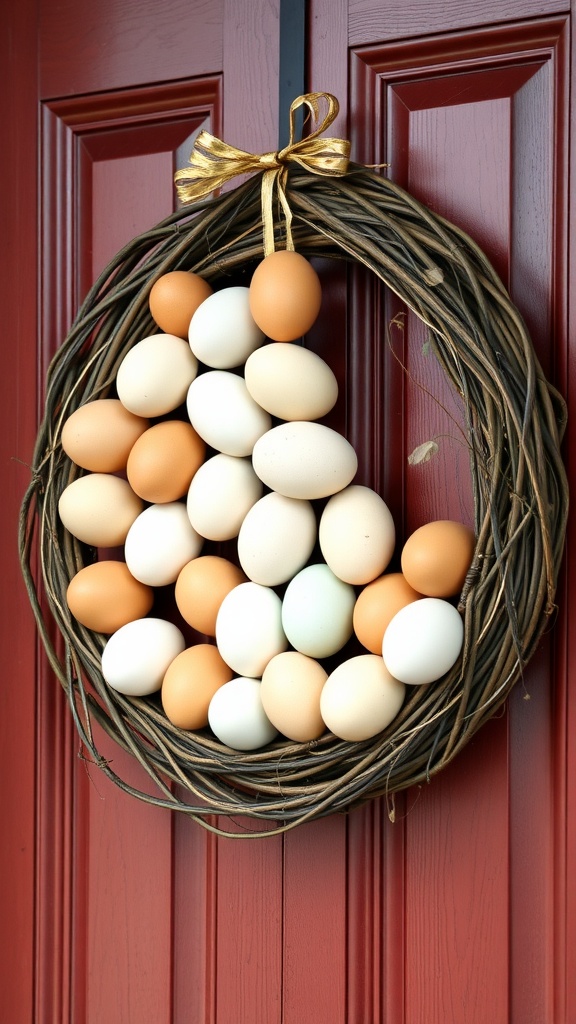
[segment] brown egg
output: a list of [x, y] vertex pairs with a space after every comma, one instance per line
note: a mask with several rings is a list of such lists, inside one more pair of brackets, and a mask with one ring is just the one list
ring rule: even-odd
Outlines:
[[427, 523], [412, 533], [405, 543], [401, 556], [401, 566], [406, 579], [412, 587], [424, 596], [441, 598], [457, 595], [462, 589], [464, 581], [472, 560], [475, 543], [474, 530], [459, 522], [448, 520], [440, 520]]
[[87, 628], [100, 633], [111, 634], [127, 623], [145, 617], [151, 609], [153, 601], [153, 590], [135, 579], [130, 573], [124, 561], [104, 560], [85, 566], [73, 577], [68, 586], [66, 596], [68, 606], [73, 616]]
[[84, 469], [101, 473], [114, 473], [125, 469], [129, 453], [137, 439], [149, 426], [149, 420], [131, 413], [118, 399], [100, 399], [89, 402], [75, 410], [64, 423], [61, 435], [62, 448], [73, 462]]
[[225, 558], [214, 555], [206, 555], [196, 558], [187, 563], [180, 572], [175, 585], [175, 598], [179, 611], [186, 622], [201, 633], [214, 637], [217, 614], [224, 597], [239, 584], [246, 582], [246, 577], [241, 569]]
[[262, 677], [260, 692], [263, 706], [267, 716], [274, 726], [285, 736], [297, 742], [308, 742], [319, 737], [327, 730], [320, 712], [320, 696], [327, 677], [327, 672], [316, 660], [296, 651], [285, 651], [273, 657], [265, 667]]
[[129, 455], [126, 470], [128, 480], [135, 493], [145, 500], [156, 504], [170, 502], [180, 499], [187, 491], [191, 481], [204, 458], [206, 446], [190, 423], [177, 420], [166, 420], [152, 426], [138, 438]]
[[179, 728], [188, 730], [204, 728], [208, 723], [208, 709], [212, 696], [225, 683], [231, 680], [234, 673], [224, 661], [214, 645], [205, 643], [193, 646], [181, 652], [170, 664], [165, 674], [161, 689], [161, 698], [164, 711], [171, 722]]
[[187, 339], [190, 320], [198, 307], [213, 291], [209, 283], [197, 274], [187, 271], [172, 271], [159, 278], [151, 288], [149, 299], [149, 308], [154, 321], [163, 332]]
[[299, 253], [287, 250], [277, 250], [266, 257], [257, 267], [252, 278], [249, 291], [249, 304], [252, 315], [257, 325], [272, 340], [282, 342], [298, 339], [310, 329], [319, 314], [322, 296], [319, 277], [309, 261]]
[[419, 599], [422, 595], [414, 590], [407, 582], [402, 573], [389, 573], [379, 577], [363, 588], [358, 595], [353, 614], [353, 628], [358, 639], [371, 653], [381, 655], [383, 636], [388, 624], [396, 613], [405, 606]]

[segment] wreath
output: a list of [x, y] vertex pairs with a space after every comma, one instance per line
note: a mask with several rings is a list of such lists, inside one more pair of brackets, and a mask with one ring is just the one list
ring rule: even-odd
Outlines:
[[[337, 101], [326, 94], [310, 94], [295, 101], [291, 113], [304, 103], [317, 118], [320, 100], [329, 104], [329, 114], [312, 134], [279, 153], [253, 157], [201, 133], [188, 169], [177, 174], [184, 203], [176, 213], [125, 245], [91, 288], [48, 371], [44, 416], [38, 432], [31, 480], [21, 509], [19, 541], [22, 570], [43, 646], [67, 697], [84, 751], [117, 786], [148, 803], [181, 811], [210, 830], [222, 835], [257, 836], [286, 831], [309, 819], [348, 810], [380, 795], [389, 798], [393, 818], [393, 793], [430, 781], [502, 706], [554, 617], [556, 588], [565, 540], [568, 490], [560, 449], [565, 423], [565, 402], [544, 376], [522, 318], [486, 256], [463, 231], [436, 214], [376, 170], [349, 162], [346, 142], [320, 137], [337, 112]], [[453, 666], [435, 681], [408, 687], [399, 711], [377, 735], [351, 742], [328, 731], [304, 743], [280, 735], [257, 750], [234, 750], [207, 728], [183, 729], [169, 721], [157, 696], [132, 696], [108, 686], [101, 671], [107, 636], [81, 624], [70, 612], [66, 595], [72, 579], [99, 556], [94, 546], [77, 539], [59, 518], [59, 501], [65, 489], [84, 473], [63, 450], [62, 431], [69, 416], [87, 403], [114, 396], [118, 370], [133, 345], [156, 330], [148, 305], [152, 286], [172, 271], [191, 271], [217, 290], [244, 276], [275, 249], [293, 249], [307, 258], [343, 260], [366, 267], [427, 326], [436, 358], [461, 399], [469, 448], [474, 504], [473, 556], [456, 605], [462, 624], [463, 645]], [[99, 754], [93, 730], [94, 721], [138, 760], [155, 784], [155, 794], [140, 791], [115, 774], [112, 763]], [[231, 175], [259, 171], [230, 191], [211, 196]], [[230, 833], [215, 816], [241, 818], [246, 827]], [[258, 829], [258, 819], [274, 824]]]

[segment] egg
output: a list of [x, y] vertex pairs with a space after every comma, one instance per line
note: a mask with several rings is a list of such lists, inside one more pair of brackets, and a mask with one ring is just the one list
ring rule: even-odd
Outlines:
[[215, 646], [206, 643], [192, 646], [180, 652], [170, 664], [163, 678], [161, 689], [161, 700], [164, 711], [169, 720], [177, 727], [186, 730], [202, 729], [208, 725], [208, 708], [211, 700], [218, 689], [232, 678], [232, 670], [224, 662]]
[[210, 727], [220, 741], [233, 749], [242, 750], [254, 750], [266, 745], [275, 739], [277, 731], [267, 717], [263, 708], [260, 692], [260, 681], [254, 678], [237, 677], [226, 683], [216, 691], [210, 703], [208, 713]]
[[427, 596], [443, 598], [460, 594], [473, 557], [475, 542], [474, 530], [459, 522], [448, 520], [438, 520], [425, 524], [411, 534], [406, 541], [401, 553], [401, 568], [408, 582], [414, 589]]
[[286, 582], [303, 567], [313, 551], [317, 535], [316, 518], [311, 503], [301, 499], [289, 498], [272, 491], [255, 503], [248, 512], [239, 530], [237, 545], [239, 561], [246, 575], [254, 582], [273, 587]]
[[102, 674], [107, 684], [117, 691], [130, 696], [145, 696], [159, 690], [168, 667], [174, 659], [185, 647], [184, 635], [173, 623], [160, 618], [149, 617], [132, 621], [123, 626], [109, 638], [102, 652]]
[[86, 566], [73, 576], [67, 588], [66, 597], [68, 607], [74, 618], [87, 628], [99, 633], [111, 634], [130, 621], [145, 617], [152, 607], [154, 597], [153, 590], [133, 577], [124, 562], [117, 560], [102, 560]]
[[328, 673], [317, 661], [297, 651], [285, 651], [271, 659], [264, 671], [261, 682], [261, 698], [265, 713], [274, 726], [285, 736], [297, 742], [306, 743], [318, 738], [325, 731], [326, 727], [320, 712], [320, 696]]
[[409, 585], [402, 573], [388, 573], [368, 583], [358, 594], [353, 614], [354, 631], [361, 644], [374, 654], [381, 654], [384, 633], [393, 616], [403, 607], [417, 600], [422, 596]]
[[405, 694], [405, 685], [393, 677], [387, 669], [381, 657], [371, 654], [353, 657], [337, 666], [329, 676], [322, 691], [320, 705], [322, 716], [329, 730], [338, 737], [349, 742], [360, 742], [371, 738], [386, 728], [397, 715], [402, 705]]
[[111, 474], [89, 473], [74, 480], [63, 490], [58, 503], [59, 516], [65, 528], [80, 541], [96, 547], [115, 547], [123, 544], [130, 528], [143, 509], [143, 502], [134, 492], [127, 481]]
[[229, 455], [242, 457], [251, 455], [256, 440], [271, 427], [271, 417], [251, 397], [246, 387], [243, 377], [226, 370], [211, 370], [200, 375], [190, 384], [186, 401], [189, 419], [198, 433], [212, 448]]
[[153, 283], [149, 297], [149, 306], [152, 317], [161, 331], [186, 339], [190, 322], [198, 306], [214, 292], [211, 285], [199, 275], [189, 271], [175, 270], [162, 275]]
[[282, 603], [282, 627], [291, 645], [302, 653], [314, 658], [325, 658], [339, 651], [353, 634], [353, 611], [356, 597], [353, 587], [337, 578], [325, 563], [317, 563], [304, 568], [288, 583]]
[[189, 423], [178, 420], [164, 420], [145, 431], [135, 443], [128, 457], [126, 470], [128, 480], [135, 493], [148, 502], [161, 503], [174, 501], [187, 494], [190, 482], [203, 461], [206, 449], [205, 443]]
[[271, 658], [285, 650], [288, 645], [282, 626], [282, 603], [277, 594], [270, 588], [249, 581], [239, 585], [224, 597], [217, 615], [216, 624], [216, 642], [223, 658], [238, 675], [259, 678]]
[[394, 677], [409, 685], [425, 685], [438, 679], [450, 670], [458, 659], [463, 644], [463, 623], [461, 615], [455, 607], [443, 598], [424, 597], [399, 610], [389, 623], [383, 638], [382, 655], [387, 668]]
[[209, 540], [218, 541], [228, 540], [237, 536], [241, 525], [248, 511], [262, 495], [263, 485], [255, 473], [250, 459], [218, 453], [205, 461], [198, 469], [191, 482], [187, 497], [187, 509], [190, 520], [197, 532]]
[[61, 435], [62, 448], [71, 460], [80, 467], [93, 472], [106, 473], [114, 473], [125, 469], [130, 450], [138, 438], [149, 426], [149, 419], [135, 415], [126, 409], [119, 399], [110, 398], [90, 401], [76, 409], [63, 424]]
[[126, 408], [137, 415], [145, 417], [158, 417], [173, 411], [184, 402], [190, 385], [198, 371], [198, 362], [185, 339], [169, 334], [156, 334], [143, 339], [128, 350], [117, 371], [116, 386], [119, 399]]
[[320, 280], [311, 263], [301, 254], [288, 250], [278, 250], [271, 253], [260, 262], [254, 272], [249, 288], [250, 308], [254, 319], [266, 336], [275, 341], [284, 342], [298, 339], [311, 328], [320, 312], [322, 296]]
[[279, 342], [265, 345], [250, 355], [244, 367], [244, 375], [247, 388], [253, 399], [273, 416], [286, 421], [297, 420], [316, 420], [326, 415], [335, 405], [338, 395], [338, 384], [334, 373], [325, 361], [314, 352], [301, 346]]
[[135, 578], [150, 586], [157, 587], [164, 586], [175, 582], [184, 565], [199, 554], [204, 541], [191, 526], [184, 504], [177, 502], [161, 504], [153, 504], [140, 513], [127, 533], [124, 551], [125, 559], [130, 571]]
[[395, 526], [389, 508], [380, 496], [371, 488], [360, 485], [350, 485], [329, 499], [321, 515], [319, 526], [319, 544], [325, 560], [335, 574], [344, 581], [356, 585], [364, 585], [379, 576], [387, 567], [393, 554], [395, 542]]
[[314, 499], [330, 496], [350, 484], [357, 471], [358, 461], [355, 451], [348, 441], [335, 430], [315, 422], [295, 421], [277, 425], [262, 435], [255, 443], [252, 454], [253, 467], [259, 478], [271, 489], [292, 498]]
[[183, 618], [188, 624], [201, 633], [210, 636], [215, 636], [217, 614], [224, 597], [241, 583], [246, 582], [246, 577], [240, 568], [226, 558], [216, 555], [203, 555], [189, 561], [180, 571], [175, 584], [175, 598], [178, 609]]
[[201, 363], [214, 368], [225, 369], [240, 366], [264, 341], [264, 333], [256, 324], [250, 311], [248, 288], [241, 286], [232, 286], [217, 291], [204, 301], [195, 312], [189, 325], [188, 338], [191, 349]]

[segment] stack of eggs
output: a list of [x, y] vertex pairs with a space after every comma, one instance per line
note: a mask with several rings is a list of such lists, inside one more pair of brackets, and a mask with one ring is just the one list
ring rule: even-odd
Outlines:
[[[124, 355], [116, 377], [117, 397], [92, 401], [76, 410], [63, 425], [62, 446], [71, 460], [85, 471], [66, 487], [58, 504], [62, 523], [76, 538], [100, 550], [98, 560], [82, 569], [71, 581], [66, 596], [71, 613], [83, 626], [108, 636], [102, 655], [102, 675], [110, 687], [134, 697], [159, 692], [168, 720], [183, 730], [210, 729], [221, 742], [236, 750], [257, 749], [282, 736], [298, 742], [311, 742], [327, 730], [347, 741], [367, 740], [388, 726], [402, 707], [407, 685], [422, 685], [440, 678], [457, 661], [463, 640], [462, 618], [450, 599], [459, 593], [472, 557], [475, 536], [469, 528], [452, 521], [431, 522], [409, 536], [401, 555], [402, 572], [386, 572], [395, 548], [395, 528], [389, 509], [378, 493], [354, 481], [358, 464], [355, 450], [343, 436], [319, 422], [334, 406], [339, 388], [332, 370], [317, 354], [293, 343], [316, 321], [321, 305], [320, 281], [311, 264], [296, 252], [277, 251], [259, 263], [249, 287], [231, 286], [215, 292], [205, 280], [187, 271], [173, 271], [157, 279], [150, 292], [150, 313], [161, 332], [140, 340]], [[162, 588], [170, 588], [178, 611], [166, 617], [158, 613]], [[330, 666], [354, 635], [364, 651]]]

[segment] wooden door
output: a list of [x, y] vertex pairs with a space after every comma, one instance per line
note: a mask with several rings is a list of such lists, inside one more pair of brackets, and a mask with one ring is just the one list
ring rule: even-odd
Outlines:
[[[184, 163], [195, 132], [202, 126], [255, 153], [276, 147], [279, 0], [175, 0], [145, 7], [121, 0], [97, 4], [22, 0], [2, 13], [2, 233], [6, 251], [1, 284], [6, 370], [0, 377], [4, 480], [2, 630], [5, 664], [1, 694], [2, 822], [2, 1020], [43, 1024], [245, 1024], [565, 1024], [576, 1019], [575, 709], [570, 666], [568, 588], [560, 586], [558, 619], [503, 713], [429, 786], [396, 799], [394, 824], [383, 801], [267, 839], [243, 841], [215, 837], [185, 819], [147, 806], [115, 789], [82, 754], [62, 695], [37, 644], [15, 552], [16, 520], [26, 482], [47, 363], [93, 277], [124, 242], [171, 211], [173, 168]], [[350, 137], [355, 160], [391, 164], [388, 173], [435, 209], [471, 233], [492, 258], [527, 320], [546, 371], [566, 395], [573, 364], [568, 344], [569, 218], [570, 3], [566, 0], [403, 2], [396, 0], [308, 0], [308, 89], [333, 91], [343, 108], [334, 131]], [[450, 395], [427, 359], [418, 324], [407, 321], [403, 343], [408, 379], [380, 344], [393, 309], [367, 283], [325, 270], [331, 311], [311, 334], [310, 344], [345, 366], [351, 413], [345, 429], [363, 455], [365, 481], [382, 489], [404, 531], [431, 517], [467, 513], [466, 460], [451, 419]], [[102, 736], [100, 750], [129, 783], [146, 786], [137, 765]], [[430, 435], [443, 438], [436, 464], [407, 469], [407, 454]]]

